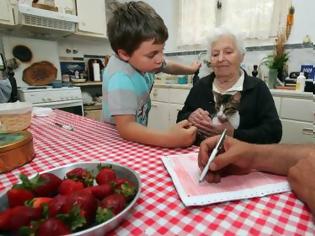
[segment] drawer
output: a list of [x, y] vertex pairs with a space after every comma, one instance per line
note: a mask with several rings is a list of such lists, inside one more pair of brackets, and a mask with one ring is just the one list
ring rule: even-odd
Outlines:
[[169, 89], [167, 88], [153, 88], [150, 95], [152, 101], [168, 102], [169, 100]]
[[273, 98], [275, 105], [277, 111], [279, 116], [280, 116], [280, 112], [281, 98], [279, 97], [273, 97]]
[[281, 105], [281, 115], [280, 113], [281, 118], [283, 118], [297, 120], [309, 122], [313, 122], [314, 115], [314, 105], [312, 100], [308, 100], [292, 98], [282, 98]]
[[172, 103], [180, 104], [184, 104], [185, 101], [188, 95], [190, 90], [188, 89], [170, 89], [169, 92], [169, 102]]

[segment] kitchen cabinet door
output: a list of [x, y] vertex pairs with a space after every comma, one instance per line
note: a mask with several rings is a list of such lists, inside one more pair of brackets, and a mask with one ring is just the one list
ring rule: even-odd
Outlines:
[[9, 0], [1, 0], [0, 3], [0, 24], [13, 25], [14, 25], [14, 20], [13, 9]]
[[106, 17], [105, 0], [95, 0], [91, 1], [83, 0], [76, 0], [77, 12], [79, 19], [77, 35], [83, 35], [97, 37], [101, 37], [105, 38], [107, 37], [106, 32]]
[[151, 108], [151, 109], [149, 113], [148, 127], [151, 128], [159, 130], [164, 130], [168, 129], [169, 125], [169, 115], [168, 104], [166, 103], [160, 102], [156, 102], [152, 101]]
[[313, 129], [313, 124], [308, 122], [295, 121], [293, 120], [282, 119], [283, 134], [281, 142], [282, 143], [296, 144], [301, 143], [312, 143], [313, 141], [313, 134], [314, 136]]
[[169, 122], [169, 126], [172, 126], [176, 124], [177, 115], [180, 110], [182, 109], [183, 105], [181, 104], [169, 104], [169, 115], [170, 117]]

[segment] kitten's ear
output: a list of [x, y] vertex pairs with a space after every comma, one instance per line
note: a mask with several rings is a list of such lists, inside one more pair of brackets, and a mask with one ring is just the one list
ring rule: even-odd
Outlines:
[[238, 101], [240, 101], [241, 97], [241, 93], [240, 92], [236, 92], [233, 96], [233, 100]]

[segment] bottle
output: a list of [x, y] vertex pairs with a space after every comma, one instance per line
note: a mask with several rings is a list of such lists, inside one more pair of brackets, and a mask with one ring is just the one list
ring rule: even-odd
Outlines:
[[252, 74], [253, 77], [257, 77], [258, 73], [258, 65], [253, 65], [253, 69]]
[[94, 81], [101, 81], [100, 76], [100, 67], [99, 63], [97, 63], [96, 59], [93, 63], [93, 67]]
[[300, 72], [300, 73], [296, 80], [296, 91], [303, 92], [304, 92], [306, 77], [304, 76], [304, 72]]

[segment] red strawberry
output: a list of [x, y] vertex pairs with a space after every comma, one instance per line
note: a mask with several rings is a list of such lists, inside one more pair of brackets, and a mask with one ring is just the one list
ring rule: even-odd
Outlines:
[[36, 197], [38, 198], [34, 198], [26, 202], [26, 205], [34, 208], [38, 208], [42, 207], [43, 204], [47, 204], [54, 198], [42, 197]]
[[34, 186], [34, 192], [38, 195], [36, 196], [46, 197], [50, 197], [56, 195], [58, 191], [59, 185], [61, 184], [62, 180], [57, 176], [51, 173], [44, 173], [40, 175], [39, 176], [40, 184], [36, 186]]
[[48, 210], [49, 216], [56, 216], [56, 214], [60, 213], [61, 210], [63, 205], [65, 204], [67, 197], [66, 195], [58, 195], [52, 199], [48, 204]]
[[113, 189], [111, 185], [109, 184], [104, 184], [100, 185], [92, 186], [85, 189], [87, 190], [91, 190], [91, 192], [97, 199], [101, 200], [107, 196], [113, 193]]
[[32, 192], [28, 190], [21, 188], [12, 188], [7, 192], [7, 196], [10, 209], [11, 208], [20, 205], [24, 205], [24, 202], [28, 200], [30, 200], [34, 197]]
[[126, 201], [123, 195], [118, 193], [114, 193], [114, 194], [108, 196], [100, 202], [99, 206], [103, 208], [106, 208], [111, 210], [115, 215], [122, 211], [125, 207], [126, 205]]
[[65, 203], [62, 207], [61, 211], [66, 214], [70, 212], [73, 208], [74, 207], [78, 206], [80, 210], [80, 214], [85, 217], [86, 221], [89, 223], [93, 221], [94, 220], [97, 207], [97, 202], [96, 198], [92, 195], [90, 191], [82, 190], [84, 191], [75, 192], [72, 194], [67, 196], [67, 198]]
[[40, 208], [35, 208], [24, 206], [15, 206], [17, 207], [7, 209], [3, 214], [7, 214], [8, 219], [6, 221], [7, 224], [3, 230], [7, 230], [16, 231], [21, 227], [24, 226], [28, 226], [33, 220], [37, 220], [41, 218], [41, 212], [42, 212]]
[[120, 193], [121, 194], [125, 197], [127, 201], [130, 201], [136, 193], [136, 188], [134, 184], [127, 179], [121, 178], [117, 178], [114, 183], [114, 188], [116, 193]]
[[104, 184], [110, 183], [109, 184], [115, 180], [116, 178], [116, 174], [111, 168], [105, 167], [103, 168], [99, 171], [99, 172], [96, 177], [96, 181], [99, 185]]
[[11, 209], [9, 207], [8, 209], [4, 210], [6, 211], [0, 212], [0, 231], [5, 231], [9, 230], [9, 223], [10, 213]]
[[41, 224], [39, 226], [36, 232], [36, 235], [39, 236], [56, 236], [70, 234], [71, 232], [71, 231], [67, 225], [65, 224], [60, 220], [56, 218], [49, 218], [46, 220]]
[[77, 181], [80, 181], [84, 183], [86, 187], [87, 186], [92, 186], [93, 184], [94, 178], [91, 172], [87, 171], [86, 169], [80, 168], [76, 168], [66, 173], [67, 178]]
[[62, 181], [59, 187], [59, 193], [63, 195], [71, 194], [71, 193], [84, 189], [84, 185], [83, 183], [79, 181], [75, 181], [70, 179], [66, 179]]

